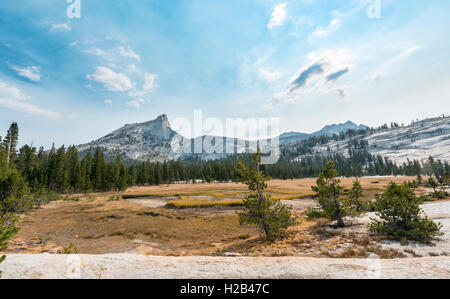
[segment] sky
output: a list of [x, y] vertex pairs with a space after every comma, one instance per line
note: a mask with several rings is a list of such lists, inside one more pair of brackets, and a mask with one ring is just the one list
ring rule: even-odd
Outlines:
[[329, 124], [349, 121], [374, 127], [393, 121], [406, 124], [414, 120], [450, 113], [450, 0], [354, 0], [344, 1], [306, 0], [284, 1], [260, 0], [75, 0], [71, 4], [64, 0], [0, 1], [0, 136], [4, 136], [11, 122], [18, 121], [20, 129], [20, 143], [41, 146], [81, 144], [95, 140], [126, 124], [149, 121], [165, 113], [170, 120], [181, 118], [193, 119], [195, 110], [201, 110], [205, 118], [279, 118], [281, 131], [314, 132]]

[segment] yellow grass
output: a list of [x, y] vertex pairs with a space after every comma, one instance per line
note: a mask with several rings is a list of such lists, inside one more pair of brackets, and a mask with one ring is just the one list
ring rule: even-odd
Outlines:
[[[212, 196], [220, 194], [223, 198], [236, 196], [238, 194], [248, 192], [247, 186], [239, 183], [213, 183], [209, 184], [179, 184], [155, 186], [132, 187], [120, 195], [129, 196], [145, 196], [145, 195], [157, 197], [165, 196], [184, 195], [189, 196], [208, 195], [208, 193]], [[316, 182], [316, 178], [307, 178], [309, 179], [281, 180], [273, 180], [269, 182], [267, 191], [288, 196], [311, 196], [312, 192], [311, 188]], [[415, 177], [379, 177], [374, 178], [359, 178], [364, 190], [383, 191], [391, 181], [398, 183], [402, 183], [411, 180], [415, 180]], [[343, 188], [351, 188], [354, 178], [341, 178]]]

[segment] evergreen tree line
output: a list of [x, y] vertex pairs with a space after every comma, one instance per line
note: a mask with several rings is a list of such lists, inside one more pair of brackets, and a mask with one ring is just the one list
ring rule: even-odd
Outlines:
[[[81, 158], [75, 146], [55, 148], [54, 145], [49, 152], [42, 147], [38, 149], [30, 145], [26, 145], [17, 150], [18, 132], [17, 124], [13, 123], [2, 143], [6, 164], [18, 171], [28, 186], [31, 192], [35, 193], [44, 189], [64, 193], [115, 191], [125, 190], [129, 186], [157, 185], [169, 183], [191, 182], [236, 181], [240, 180], [234, 170], [238, 159], [250, 167], [253, 163], [250, 154], [236, 155], [217, 160], [207, 161], [196, 158], [184, 160], [157, 162], [123, 162], [118, 155], [114, 161], [108, 161], [100, 149]], [[319, 155], [310, 155], [303, 159], [299, 160], [295, 158], [317, 144], [336, 137], [329, 137], [323, 136], [310, 138], [291, 148], [283, 146], [279, 162], [273, 165], [267, 165], [261, 166], [264, 174], [276, 179], [289, 179], [317, 177], [329, 160], [333, 161], [340, 174], [347, 177], [370, 175], [429, 175], [439, 173], [443, 176], [450, 173], [450, 167], [448, 163], [433, 160], [434, 165], [431, 169], [427, 163], [423, 164], [417, 161], [410, 161], [401, 165], [396, 164], [387, 158], [371, 155], [361, 142], [355, 142], [346, 155], [339, 154]]]

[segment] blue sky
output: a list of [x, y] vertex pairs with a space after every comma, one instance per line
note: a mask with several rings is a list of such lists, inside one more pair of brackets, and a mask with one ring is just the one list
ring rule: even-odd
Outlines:
[[[18, 121], [21, 131], [21, 143], [50, 146], [53, 141], [57, 145], [81, 144], [97, 139], [127, 123], [148, 121], [164, 113], [171, 119], [182, 117], [193, 119], [193, 109], [201, 109], [205, 117], [231, 118], [262, 117], [280, 117], [282, 131], [313, 132], [328, 124], [350, 120], [372, 126], [394, 121], [407, 123], [415, 119], [450, 113], [450, 4], [448, 0], [423, 1], [367, 0], [333, 1], [306, 0], [286, 1], [252, 0], [113, 0], [81, 0], [81, 19], [69, 19], [66, 14], [68, 3], [64, 0], [22, 0], [0, 2], [0, 127], [4, 132], [12, 121]], [[381, 8], [379, 18], [374, 17], [372, 8], [379, 3]]]

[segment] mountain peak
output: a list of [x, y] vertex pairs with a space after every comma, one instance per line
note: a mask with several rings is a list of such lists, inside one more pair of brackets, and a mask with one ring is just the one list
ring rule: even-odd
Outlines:
[[161, 115], [153, 121], [150, 122], [155, 122], [160, 124], [162, 126], [168, 128], [170, 128], [170, 123], [166, 114], [163, 114]]

